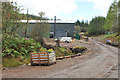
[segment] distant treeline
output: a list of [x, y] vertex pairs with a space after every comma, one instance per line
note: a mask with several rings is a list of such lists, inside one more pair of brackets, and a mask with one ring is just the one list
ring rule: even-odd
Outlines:
[[106, 17], [100, 16], [98, 16], [92, 19], [89, 23], [89, 25], [87, 21], [85, 24], [83, 20], [81, 23], [78, 19], [76, 23], [75, 22], [76, 26], [82, 27], [80, 28], [81, 30], [79, 31], [88, 32], [89, 35], [100, 35], [105, 33], [109, 31], [109, 32], [114, 33], [118, 33], [120, 30], [120, 25], [119, 27], [120, 23], [120, 14], [117, 13], [120, 13], [120, 1], [118, 2], [115, 0], [114, 1], [111, 5], [110, 4], [109, 10]]

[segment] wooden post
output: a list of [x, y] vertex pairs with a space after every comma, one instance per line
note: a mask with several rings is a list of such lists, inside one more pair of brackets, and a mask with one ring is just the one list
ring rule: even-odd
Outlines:
[[28, 8], [27, 10], [27, 23], [25, 31], [25, 38], [27, 38], [27, 34], [28, 22]]
[[40, 53], [38, 53], [39, 57], [39, 67], [41, 65], [40, 60]]
[[49, 62], [49, 53], [47, 52], [48, 61], [48, 65], [50, 65]]
[[30, 53], [31, 59], [31, 65], [33, 65], [32, 58], [32, 53]]
[[56, 35], [56, 15], [54, 18], [54, 39]]

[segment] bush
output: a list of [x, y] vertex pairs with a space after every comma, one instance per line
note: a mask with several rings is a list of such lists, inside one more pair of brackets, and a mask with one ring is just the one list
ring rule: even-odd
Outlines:
[[40, 48], [40, 52], [47, 52], [47, 49], [42, 47]]
[[54, 52], [54, 50], [52, 49], [48, 49], [49, 54], [50, 53]]
[[38, 52], [41, 47], [41, 44], [40, 43], [33, 40], [32, 39], [18, 38], [7, 37], [3, 39], [2, 46], [2, 56], [5, 57], [16, 57], [29, 55], [30, 52]]
[[81, 53], [87, 49], [86, 47], [74, 47], [72, 51], [74, 52], [72, 53]]
[[71, 50], [64, 48], [60, 47], [56, 47], [54, 48], [56, 56], [59, 57], [63, 56], [72, 55], [73, 54]]
[[91, 37], [90, 36], [87, 31], [83, 36]]

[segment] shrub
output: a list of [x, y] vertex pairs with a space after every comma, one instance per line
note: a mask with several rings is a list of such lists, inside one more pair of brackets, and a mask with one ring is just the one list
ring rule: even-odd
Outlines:
[[35, 41], [31, 39], [27, 40], [29, 39], [21, 38], [17, 38], [7, 37], [3, 39], [2, 46], [2, 56], [5, 57], [12, 57], [25, 56], [29, 54], [31, 52], [38, 52], [41, 47], [41, 44], [40, 43]]
[[60, 47], [56, 47], [54, 48], [56, 56], [59, 57], [63, 56], [72, 55], [73, 54], [71, 50], [64, 48]]
[[83, 36], [91, 37], [90, 36], [87, 31]]
[[86, 47], [74, 47], [72, 51], [74, 52], [72, 53], [81, 53], [87, 49]]
[[40, 52], [47, 52], [47, 49], [42, 47], [40, 48]]
[[48, 49], [49, 54], [50, 53], [54, 52], [54, 50], [52, 49]]

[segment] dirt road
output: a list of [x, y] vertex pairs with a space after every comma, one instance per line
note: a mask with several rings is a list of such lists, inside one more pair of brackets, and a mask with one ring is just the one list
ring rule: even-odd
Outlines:
[[[49, 66], [29, 66], [18, 68], [11, 69], [7, 70], [3, 70], [2, 75], [3, 78], [118, 78], [118, 49], [114, 47], [106, 45], [96, 41], [90, 40], [90, 44], [87, 43], [84, 45], [88, 47], [88, 49], [82, 56], [60, 60], [57, 61], [57, 64]], [[77, 41], [74, 43], [78, 44], [81, 42]], [[81, 46], [80, 44], [79, 46]]]

